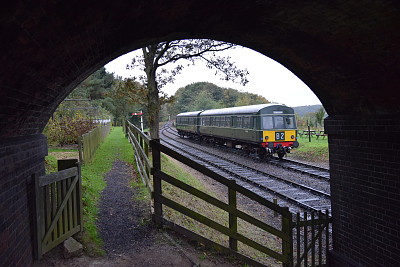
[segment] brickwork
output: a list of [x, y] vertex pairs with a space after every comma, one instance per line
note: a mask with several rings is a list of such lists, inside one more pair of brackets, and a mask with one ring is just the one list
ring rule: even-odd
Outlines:
[[[304, 81], [320, 99], [328, 113], [336, 116], [327, 120], [331, 155], [332, 187], [335, 234], [334, 238], [336, 259], [357, 265], [392, 265], [398, 259], [399, 215], [396, 211], [399, 203], [399, 150], [396, 143], [399, 136], [399, 122], [400, 106], [396, 97], [398, 89], [400, 68], [400, 38], [399, 1], [338, 1], [334, 6], [328, 1], [265, 1], [251, 0], [245, 1], [177, 0], [160, 1], [136, 0], [122, 0], [115, 4], [105, 1], [21, 1], [3, 1], [0, 11], [0, 32], [3, 42], [0, 42], [1, 59], [0, 70], [0, 174], [0, 267], [6, 261], [12, 265], [23, 265], [31, 261], [29, 218], [30, 189], [26, 182], [31, 172], [43, 172], [43, 157], [46, 152], [44, 139], [38, 135], [43, 129], [54, 110], [72, 89], [97, 69], [117, 57], [150, 43], [174, 39], [207, 38], [232, 42], [255, 50], [281, 63]], [[372, 118], [364, 120], [346, 119], [337, 115], [345, 115], [352, 119], [351, 114], [394, 114], [386, 118]]]
[[33, 205], [32, 192], [31, 175], [35, 173], [40, 175], [44, 173], [44, 156], [47, 155], [47, 141], [43, 135], [39, 134], [36, 135], [5, 139], [0, 145], [0, 250], [0, 266], [28, 266], [32, 265], [33, 258], [32, 237], [32, 213]]
[[325, 128], [329, 135], [331, 180], [332, 207], [334, 220], [333, 225], [333, 241], [337, 262], [336, 266], [343, 266], [343, 262], [347, 257], [348, 266], [355, 266], [354, 262], [362, 266], [397, 266], [400, 261], [400, 180], [399, 176], [400, 164], [400, 154], [397, 140], [400, 136], [400, 121], [394, 116], [381, 117], [358, 118], [350, 117], [329, 117], [325, 122]]

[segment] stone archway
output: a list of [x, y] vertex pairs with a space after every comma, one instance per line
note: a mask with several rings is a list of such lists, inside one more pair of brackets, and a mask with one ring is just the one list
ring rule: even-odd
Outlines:
[[72, 0], [67, 2], [49, 1], [32, 2], [22, 1], [3, 4], [0, 12], [2, 41], [0, 47], [2, 51], [0, 69], [0, 186], [0, 213], [3, 218], [16, 218], [1, 221], [0, 235], [5, 245], [0, 246], [0, 259], [7, 258], [6, 263], [23, 265], [31, 263], [30, 218], [29, 177], [32, 172], [43, 172], [43, 158], [46, 153], [46, 143], [40, 132], [57, 106], [74, 87], [96, 69], [118, 56], [153, 41], [183, 38], [210, 38], [233, 42], [256, 50], [280, 62], [307, 83], [324, 105], [330, 116], [326, 122], [330, 138], [334, 224], [335, 259], [340, 259], [347, 264], [391, 264], [399, 261], [398, 228], [400, 215], [394, 211], [399, 204], [399, 191], [398, 172], [400, 159], [394, 143], [400, 132], [399, 120], [395, 117], [400, 113], [400, 106], [395, 96], [400, 68], [398, 51], [400, 37], [399, 4], [393, 1], [341, 1], [337, 3], [248, 1], [244, 3], [220, 1], [146, 1], [142, 0], [113, 3], [94, 1], [84, 2]]

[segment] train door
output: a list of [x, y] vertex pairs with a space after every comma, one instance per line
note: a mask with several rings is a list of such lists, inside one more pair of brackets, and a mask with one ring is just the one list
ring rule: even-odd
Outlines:
[[195, 128], [196, 126], [196, 131], [197, 135], [200, 135], [200, 127], [201, 121], [200, 117], [196, 117], [196, 123]]
[[236, 120], [237, 116], [231, 116], [231, 127], [230, 136], [231, 138], [235, 138], [236, 126]]

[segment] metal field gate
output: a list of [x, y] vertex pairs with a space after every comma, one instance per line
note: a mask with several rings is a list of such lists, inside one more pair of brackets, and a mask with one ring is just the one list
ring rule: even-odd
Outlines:
[[[39, 259], [47, 252], [58, 245], [66, 239], [78, 232], [82, 230], [82, 213], [81, 190], [81, 183], [80, 168], [76, 160], [66, 160], [59, 163], [59, 171], [54, 173], [38, 177], [34, 175], [35, 189], [35, 226], [36, 230], [35, 241], [35, 258]], [[75, 167], [68, 168], [72, 165]]]

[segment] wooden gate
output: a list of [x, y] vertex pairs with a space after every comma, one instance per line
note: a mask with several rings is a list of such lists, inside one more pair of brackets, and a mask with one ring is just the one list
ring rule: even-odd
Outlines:
[[[66, 160], [59, 163], [59, 171], [55, 173], [38, 177], [34, 175], [35, 189], [35, 212], [36, 216], [35, 225], [36, 229], [35, 242], [35, 255], [36, 259], [40, 259], [43, 254], [55, 247], [69, 237], [82, 230], [82, 213], [81, 190], [81, 184], [80, 167], [76, 160]], [[69, 167], [74, 164], [74, 167], [63, 169]]]
[[324, 213], [322, 211], [314, 212], [304, 212], [302, 218], [300, 213], [298, 213], [293, 223], [294, 235], [296, 236], [294, 249], [295, 253], [295, 261], [294, 266], [298, 267], [303, 266], [318, 266], [320, 267], [329, 265], [328, 260], [328, 253], [331, 245], [330, 242], [330, 227], [332, 220], [327, 209]]

